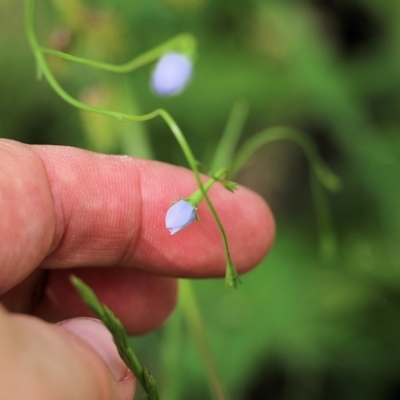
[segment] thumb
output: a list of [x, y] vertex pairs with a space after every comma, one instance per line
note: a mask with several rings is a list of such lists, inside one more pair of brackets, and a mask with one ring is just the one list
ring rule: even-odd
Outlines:
[[136, 383], [134, 376], [128, 369], [120, 358], [111, 336], [107, 330], [98, 320], [81, 318], [66, 321], [58, 325], [52, 325], [30, 316], [11, 314], [0, 308], [0, 386], [0, 398], [5, 399], [78, 400], [131, 400], [134, 395]]

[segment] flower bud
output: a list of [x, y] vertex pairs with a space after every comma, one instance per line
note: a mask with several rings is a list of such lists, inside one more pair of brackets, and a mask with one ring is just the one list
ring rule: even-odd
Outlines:
[[190, 58], [183, 54], [175, 52], [170, 52], [163, 55], [159, 60], [153, 72], [152, 76], [151, 85], [154, 92], [159, 95], [167, 97], [179, 94], [186, 86], [190, 80], [192, 73], [193, 66]]
[[196, 211], [192, 204], [185, 200], [181, 200], [176, 203], [170, 207], [166, 214], [165, 223], [166, 223], [166, 227], [170, 232], [171, 235], [176, 233], [186, 227], [196, 219]]

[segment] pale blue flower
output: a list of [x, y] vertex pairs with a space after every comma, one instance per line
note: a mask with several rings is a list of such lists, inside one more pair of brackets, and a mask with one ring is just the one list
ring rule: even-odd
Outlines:
[[151, 85], [154, 92], [161, 96], [172, 96], [180, 93], [186, 86], [190, 80], [192, 75], [193, 65], [191, 59], [182, 53], [170, 52], [163, 55], [159, 60], [152, 74]]
[[170, 207], [166, 214], [165, 223], [166, 223], [166, 227], [170, 232], [171, 235], [176, 233], [186, 227], [196, 219], [196, 211], [192, 204], [185, 200], [181, 200], [176, 203]]

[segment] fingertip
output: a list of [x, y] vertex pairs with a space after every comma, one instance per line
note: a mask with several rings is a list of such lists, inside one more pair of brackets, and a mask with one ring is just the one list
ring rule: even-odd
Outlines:
[[253, 191], [242, 186], [238, 186], [238, 191], [233, 195], [237, 196], [235, 203], [236, 208], [230, 211], [241, 217], [234, 219], [235, 226], [229, 226], [229, 222], [226, 223], [229, 227], [230, 239], [236, 245], [232, 247], [232, 255], [235, 265], [240, 273], [248, 272], [262, 261], [271, 249], [275, 238], [276, 228], [275, 220], [270, 208], [264, 199], [258, 194]]
[[132, 399], [134, 395], [136, 387], [136, 379], [132, 372], [127, 367], [119, 355], [111, 334], [103, 324], [98, 319], [81, 317], [63, 321], [57, 324], [60, 328], [65, 330], [85, 342], [92, 350], [98, 354], [108, 367], [115, 381], [115, 385], [116, 399], [121, 400]]
[[101, 391], [101, 396], [97, 393], [91, 397], [83, 397], [89, 399], [131, 400], [134, 396], [136, 389], [136, 378], [124, 363], [119, 355], [111, 334], [103, 324], [98, 319], [80, 317], [61, 322], [56, 326], [62, 334], [66, 334], [67, 340], [73, 342], [78, 345], [80, 354], [79, 357], [83, 362], [90, 363], [89, 368], [97, 373], [96, 379], [97, 383], [93, 380], [87, 380], [85, 383], [90, 390]]
[[[198, 212], [201, 223], [194, 223], [173, 236], [165, 227], [165, 215], [172, 201], [187, 197], [198, 188], [192, 172], [178, 167], [160, 163], [123, 157], [110, 157], [72, 148], [52, 147], [33, 147], [43, 163], [41, 173], [46, 179], [46, 189], [54, 201], [48, 208], [52, 210], [52, 231], [51, 252], [46, 241], [47, 254], [42, 249], [39, 255], [43, 261], [41, 267], [54, 269], [75, 267], [114, 266], [142, 269], [147, 272], [176, 277], [215, 277], [225, 275], [226, 256], [221, 235], [210, 211], [204, 201], [200, 204]], [[257, 194], [241, 187], [234, 195], [217, 183], [210, 189], [209, 196], [215, 207], [226, 233], [234, 264], [241, 273], [248, 271], [260, 262], [272, 245], [275, 229], [273, 217], [267, 205]], [[41, 235], [37, 234], [29, 236], [30, 245], [43, 245]], [[9, 232], [4, 230], [3, 237]]]
[[119, 356], [111, 334], [99, 320], [93, 318], [81, 317], [67, 320], [58, 323], [57, 326], [69, 332], [83, 340], [88, 345], [103, 359], [116, 381], [120, 381], [126, 376], [127, 368]]
[[[173, 274], [187, 278], [210, 277], [221, 277], [225, 275], [226, 267], [226, 252], [224, 247], [223, 236], [207, 204], [203, 200], [198, 208], [199, 223], [193, 223], [181, 231], [171, 236], [165, 227], [159, 227], [160, 223], [154, 219], [154, 213], [145, 212], [144, 215], [151, 215], [142, 228], [143, 235], [147, 240], [140, 243], [141, 249], [145, 249], [146, 259], [141, 260], [146, 269], [152, 268], [154, 272], [165, 274], [170, 273], [164, 267], [174, 265]], [[273, 215], [268, 205], [262, 197], [253, 191], [241, 186], [233, 194], [220, 185], [214, 185], [209, 192], [209, 196], [213, 203], [225, 233], [232, 261], [240, 274], [247, 272], [256, 267], [269, 251], [272, 246], [275, 235], [275, 223]], [[151, 260], [152, 264], [146, 264], [146, 260]], [[167, 211], [169, 204], [165, 202]], [[153, 205], [146, 204], [149, 209]]]

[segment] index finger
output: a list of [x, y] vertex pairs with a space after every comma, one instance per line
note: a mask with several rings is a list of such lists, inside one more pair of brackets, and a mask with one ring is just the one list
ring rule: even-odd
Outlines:
[[[7, 218], [0, 223], [0, 242], [4, 248], [0, 253], [1, 279], [3, 290], [23, 279], [37, 266], [48, 268], [60, 268], [102, 266], [132, 267], [163, 275], [185, 277], [204, 277], [223, 276], [225, 269], [225, 255], [220, 234], [205, 204], [201, 204], [198, 211], [201, 222], [192, 224], [182, 232], [171, 236], [164, 225], [165, 214], [172, 202], [188, 196], [197, 188], [193, 173], [183, 168], [157, 162], [121, 156], [107, 156], [69, 147], [41, 146], [32, 147], [3, 139], [0, 143], [0, 182], [1, 188], [0, 209], [7, 210]], [[247, 271], [263, 258], [271, 245], [274, 234], [274, 223], [271, 213], [264, 201], [252, 191], [240, 188], [234, 195], [218, 184], [208, 192], [227, 232], [233, 260], [240, 273]]]

